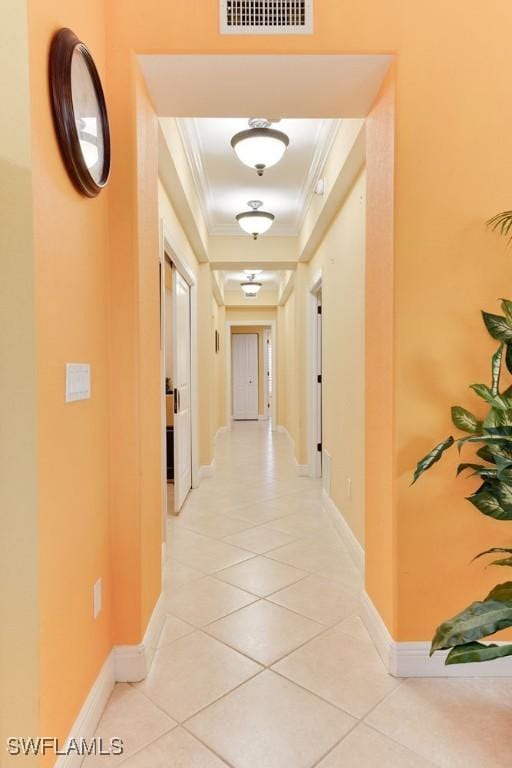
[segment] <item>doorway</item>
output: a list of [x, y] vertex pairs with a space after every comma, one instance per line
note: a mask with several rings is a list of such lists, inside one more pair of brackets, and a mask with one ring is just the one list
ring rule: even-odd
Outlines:
[[194, 427], [196, 402], [194, 380], [194, 324], [193, 319], [194, 297], [194, 280], [169, 245], [168, 239], [164, 237], [162, 266], [164, 275], [161, 281], [162, 376], [162, 448], [163, 480], [163, 509], [164, 519], [170, 514], [178, 514], [194, 484], [194, 449]]
[[277, 356], [276, 333], [276, 320], [270, 317], [263, 317], [259, 320], [226, 320], [225, 348], [226, 352], [225, 358], [226, 368], [225, 376], [226, 386], [226, 412], [229, 421], [247, 417], [235, 416], [234, 403], [234, 363], [233, 346], [239, 342], [233, 340], [239, 335], [247, 335], [258, 336], [258, 357], [257, 402], [256, 416], [252, 407], [250, 419], [271, 419], [271, 430], [276, 430], [276, 399], [272, 393], [276, 391], [277, 381]]
[[232, 340], [232, 373], [233, 411], [232, 415], [234, 420], [258, 420], [259, 412], [259, 364], [258, 333], [233, 333]]

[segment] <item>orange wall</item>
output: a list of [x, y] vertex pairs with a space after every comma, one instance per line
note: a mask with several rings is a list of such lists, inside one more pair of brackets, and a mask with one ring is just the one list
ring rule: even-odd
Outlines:
[[[29, 0], [35, 265], [36, 277], [38, 423], [37, 428], [40, 577], [41, 649], [41, 711], [40, 734], [66, 734], [111, 647], [111, 613], [110, 534], [108, 511], [109, 428], [108, 423], [108, 192], [91, 201], [76, 192], [66, 173], [56, 143], [48, 100], [47, 65], [50, 39], [58, 28], [67, 24], [77, 29], [93, 51], [100, 73], [105, 74], [105, 45], [103, 1], [94, 0], [86, 5], [53, 0], [44, 3]], [[65, 363], [69, 361], [92, 363], [92, 398], [88, 401], [64, 404]], [[103, 611], [95, 622], [92, 613], [92, 587], [100, 576], [103, 580]]]
[[[108, 4], [122, 59], [130, 49], [142, 52], [344, 53], [363, 52], [396, 52], [396, 141], [394, 242], [395, 328], [390, 332], [395, 364], [394, 408], [387, 395], [382, 415], [394, 433], [391, 456], [378, 471], [380, 484], [388, 490], [384, 501], [373, 496], [367, 506], [367, 529], [384, 527], [397, 548], [376, 570], [395, 568], [400, 588], [387, 573], [386, 577], [394, 595], [383, 600], [375, 573], [368, 587], [398, 639], [426, 639], [438, 621], [484, 591], [497, 575], [465, 565], [472, 553], [504, 536], [503, 527], [480, 517], [464, 502], [448, 466], [442, 466], [411, 491], [407, 486], [416, 458], [449, 429], [448, 406], [459, 398], [468, 381], [486, 377], [489, 343], [480, 328], [478, 309], [503, 294], [508, 265], [503, 243], [484, 232], [485, 218], [510, 204], [510, 158], [502, 149], [509, 143], [512, 109], [501, 95], [508, 92], [509, 34], [512, 8], [506, 0], [495, 0], [492, 13], [483, 14], [479, 5], [456, 0], [449, 4], [437, 0], [424, 6], [396, 1], [361, 0], [355, 3], [326, 0], [315, 5], [315, 32], [312, 36], [224, 37], [218, 34], [218, 0], [206, 0], [194, 7], [182, 0], [148, 0], [142, 16], [135, 0]], [[390, 235], [385, 232], [381, 249], [386, 250]], [[391, 513], [395, 518], [396, 540], [392, 531]], [[447, 558], [444, 546], [457, 551]], [[416, 595], [425, 596], [420, 607]], [[372, 360], [366, 367], [371, 377]]]
[[[371, 495], [367, 507], [367, 532], [386, 542], [386, 552], [368, 568], [368, 588], [397, 640], [426, 639], [439, 621], [482, 593], [499, 576], [467, 562], [476, 551], [504, 540], [504, 527], [471, 511], [452, 475], [455, 456], [412, 489], [408, 487], [414, 461], [450, 429], [447, 406], [460, 400], [469, 381], [487, 380], [491, 346], [481, 328], [478, 310], [505, 293], [511, 261], [502, 241], [484, 232], [483, 221], [494, 212], [510, 206], [511, 154], [506, 152], [512, 130], [512, 109], [506, 96], [509, 90], [511, 6], [507, 0], [493, 0], [489, 14], [463, 0], [418, 5], [397, 0], [317, 1], [314, 36], [223, 37], [218, 34], [218, 0], [146, 0], [143, 10], [136, 0], [109, 0], [105, 27], [101, 0], [86, 3], [29, 0], [37, 290], [39, 506], [41, 530], [42, 732], [66, 733], [112, 642], [139, 642], [158, 592], [159, 572], [159, 485], [160, 440], [153, 396], [160, 367], [154, 344], [145, 345], [155, 327], [156, 165], [153, 145], [155, 120], [138, 77], [134, 52], [315, 53], [392, 52], [397, 53], [394, 248], [393, 276], [389, 230], [375, 231], [371, 260], [385, 259], [381, 286], [383, 335], [397, 379], [391, 380], [385, 356], [367, 360], [368, 376], [384, 371], [384, 395], [374, 437], [382, 431], [389, 454], [381, 449], [368, 468], [385, 495]], [[48, 44], [53, 31], [62, 24], [72, 26], [91, 47], [107, 85], [113, 144], [112, 178], [109, 190], [93, 201], [77, 196], [65, 174], [53, 136], [46, 81]], [[66, 406], [63, 401], [64, 362], [70, 359], [92, 362], [94, 397], [88, 402]], [[105, 608], [98, 622], [91, 621], [91, 587], [100, 574], [105, 580]], [[386, 93], [372, 120], [374, 141], [391, 129]], [[368, 190], [388, 188], [384, 168], [373, 166], [378, 177], [372, 181], [369, 163]], [[375, 271], [368, 277], [372, 295], [379, 294]], [[110, 459], [111, 528], [108, 517], [108, 469]], [[393, 328], [389, 290], [395, 287]], [[110, 627], [111, 585], [116, 598]], [[373, 208], [377, 221], [386, 210]], [[114, 559], [109, 571], [109, 544]]]

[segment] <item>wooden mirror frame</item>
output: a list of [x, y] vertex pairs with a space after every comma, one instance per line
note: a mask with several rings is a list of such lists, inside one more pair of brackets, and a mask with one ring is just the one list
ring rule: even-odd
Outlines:
[[[105, 100], [100, 78], [93, 59], [87, 47], [69, 28], [63, 28], [56, 33], [51, 44], [49, 60], [49, 81], [53, 118], [58, 141], [64, 164], [73, 183], [79, 192], [89, 197], [96, 197], [107, 183], [109, 178], [111, 157], [109, 124]], [[86, 63], [94, 86], [99, 107], [104, 145], [103, 168], [99, 182], [94, 179], [86, 165], [80, 145], [73, 106], [71, 78], [71, 65], [73, 53], [79, 47]]]

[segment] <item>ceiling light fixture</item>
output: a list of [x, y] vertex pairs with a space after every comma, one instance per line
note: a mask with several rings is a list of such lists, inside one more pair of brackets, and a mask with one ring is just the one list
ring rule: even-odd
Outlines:
[[271, 128], [271, 121], [259, 118], [250, 118], [249, 123], [250, 128], [234, 135], [231, 140], [231, 144], [240, 161], [247, 166], [253, 168], [257, 171], [258, 176], [262, 176], [266, 168], [274, 166], [281, 160], [289, 144], [289, 138], [285, 133]]
[[250, 200], [247, 204], [252, 210], [240, 213], [236, 217], [236, 219], [243, 230], [247, 233], [252, 235], [256, 241], [258, 235], [262, 234], [269, 230], [275, 218], [273, 214], [268, 212], [257, 210], [263, 205], [262, 201], [256, 200]]
[[248, 275], [248, 280], [244, 282], [240, 283], [242, 289], [247, 299], [256, 297], [262, 286], [262, 283], [255, 281], [255, 274], [250, 274], [252, 275]]

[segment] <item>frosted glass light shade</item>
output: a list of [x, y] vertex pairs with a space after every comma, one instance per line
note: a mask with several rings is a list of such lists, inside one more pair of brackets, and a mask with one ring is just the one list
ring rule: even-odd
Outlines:
[[246, 297], [255, 297], [261, 289], [262, 285], [261, 283], [253, 282], [245, 282], [241, 283], [241, 287]]
[[241, 213], [236, 216], [236, 219], [241, 227], [246, 233], [250, 234], [255, 238], [259, 235], [268, 231], [272, 225], [275, 218], [273, 214], [267, 212], [255, 210]]
[[253, 128], [238, 133], [231, 139], [231, 144], [240, 161], [245, 165], [255, 169], [259, 176], [263, 175], [264, 170], [277, 164], [282, 158], [289, 144], [289, 139], [287, 135], [280, 131], [268, 128]]

